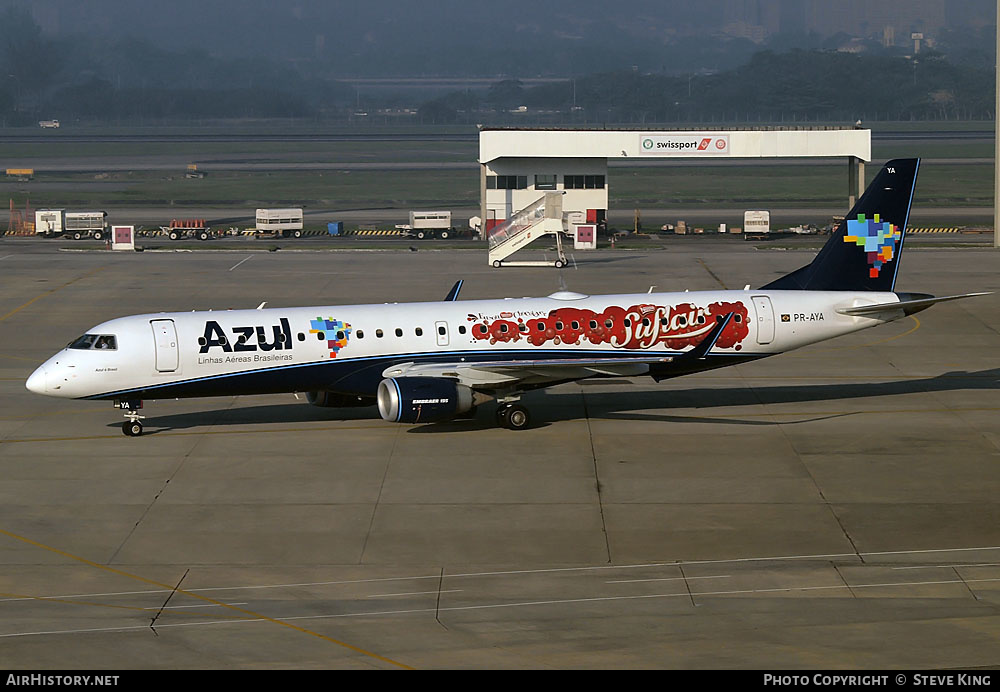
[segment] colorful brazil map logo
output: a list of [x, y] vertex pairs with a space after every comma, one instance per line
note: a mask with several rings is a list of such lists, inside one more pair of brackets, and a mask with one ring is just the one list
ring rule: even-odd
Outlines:
[[350, 337], [352, 330], [351, 324], [331, 318], [325, 318], [318, 317], [310, 321], [310, 334], [322, 334], [327, 342], [327, 346], [330, 351], [330, 358], [335, 358], [340, 349], [346, 346]]
[[859, 214], [857, 219], [848, 219], [847, 224], [847, 232], [844, 238], [844, 242], [853, 243], [863, 248], [867, 256], [870, 278], [877, 278], [884, 263], [894, 259], [895, 251], [902, 234], [899, 227], [885, 221], [880, 221], [880, 214], [875, 214], [873, 219], [866, 219], [865, 214]]

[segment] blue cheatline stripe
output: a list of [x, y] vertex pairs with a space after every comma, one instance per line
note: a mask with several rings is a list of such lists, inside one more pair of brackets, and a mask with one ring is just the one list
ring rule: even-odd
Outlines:
[[908, 203], [906, 217], [901, 232], [900, 244], [898, 249], [895, 263], [893, 279], [890, 287], [890, 291], [894, 291], [896, 279], [901, 261], [903, 246], [905, 239], [908, 222], [908, 218], [912, 207], [912, 201], [915, 190], [915, 186], [919, 171], [920, 159], [918, 158], [916, 162], [911, 189], [910, 198]]
[[[327, 365], [342, 365], [381, 360], [400, 362], [415, 361], [431, 358], [428, 362], [433, 363], [439, 358], [449, 356], [482, 356], [481, 361], [493, 361], [516, 360], [525, 354], [534, 355], [554, 355], [569, 358], [577, 358], [589, 356], [600, 357], [608, 356], [646, 358], [653, 356], [674, 356], [683, 355], [684, 351], [665, 351], [659, 352], [610, 350], [612, 351], [531, 349], [508, 351], [463, 351], [406, 353], [348, 358], [341, 360], [325, 360], [238, 371], [194, 378], [111, 391], [79, 398], [83, 400], [92, 400], [123, 396], [136, 392], [193, 384], [193, 383], [307, 367]], [[705, 358], [730, 356], [765, 357], [774, 353], [728, 353], [706, 354]], [[469, 360], [458, 364], [471, 366], [480, 361]]]
[[402, 398], [400, 389], [398, 383], [394, 377], [391, 380], [396, 390], [397, 394], [397, 413], [396, 422], [399, 422], [401, 420], [402, 412]]

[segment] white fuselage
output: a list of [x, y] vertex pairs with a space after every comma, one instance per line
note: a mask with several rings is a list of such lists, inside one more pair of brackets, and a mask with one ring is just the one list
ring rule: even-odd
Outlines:
[[736, 313], [708, 355], [754, 357], [777, 354], [902, 317], [903, 311], [875, 318], [842, 315], [839, 309], [899, 301], [895, 293], [874, 293], [746, 290], [585, 296], [565, 292], [538, 298], [162, 313], [121, 317], [95, 326], [88, 334], [115, 336], [116, 349], [64, 348], [43, 364], [27, 381], [28, 390], [66, 398], [145, 399], [330, 389], [372, 396], [384, 369], [403, 362], [492, 360], [590, 356], [675, 355], [693, 348], [723, 314]]

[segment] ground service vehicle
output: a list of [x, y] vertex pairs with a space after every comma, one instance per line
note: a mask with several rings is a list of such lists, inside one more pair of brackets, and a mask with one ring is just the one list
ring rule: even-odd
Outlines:
[[160, 227], [162, 231], [168, 235], [171, 240], [177, 240], [183, 238], [197, 238], [201, 240], [205, 240], [216, 235], [212, 232], [205, 219], [172, 219], [169, 225]]
[[72, 212], [61, 209], [35, 210], [35, 233], [46, 238], [69, 237], [77, 240], [85, 238], [93, 238], [99, 240], [108, 236], [107, 212], [103, 211], [88, 211]]
[[460, 231], [452, 225], [452, 216], [450, 211], [410, 211], [408, 224], [396, 224], [396, 228], [405, 231], [408, 237], [419, 239], [439, 238], [444, 239], [470, 235], [470, 231]]
[[303, 210], [299, 208], [271, 209], [262, 209], [258, 208], [255, 215], [256, 223], [256, 230], [261, 233], [270, 233], [284, 237], [293, 237], [298, 238], [302, 236], [303, 228]]

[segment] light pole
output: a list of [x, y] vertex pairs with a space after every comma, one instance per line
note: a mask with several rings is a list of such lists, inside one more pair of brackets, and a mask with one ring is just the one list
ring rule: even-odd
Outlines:
[[20, 99], [20, 82], [18, 78], [13, 74], [7, 74], [8, 79], [12, 79], [15, 81], [16, 87], [14, 106], [14, 112], [17, 113]]

